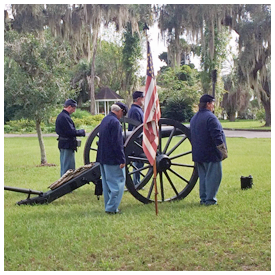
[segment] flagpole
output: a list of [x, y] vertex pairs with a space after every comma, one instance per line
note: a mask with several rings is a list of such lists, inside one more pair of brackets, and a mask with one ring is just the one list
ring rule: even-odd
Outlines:
[[158, 201], [157, 197], [158, 193], [157, 188], [157, 184], [156, 179], [157, 175], [156, 160], [155, 158], [153, 168], [154, 174], [153, 178], [155, 189], [155, 211], [157, 216], [158, 214]]
[[[153, 167], [153, 180], [155, 192], [155, 211], [157, 216], [158, 214], [158, 201], [157, 194], [158, 196], [157, 185], [156, 179], [157, 177], [157, 171], [156, 162], [156, 158], [155, 156]], [[148, 37], [147, 30], [149, 30], [149, 28], [145, 22], [145, 25], [143, 29], [145, 31], [146, 39], [147, 45], [148, 43]]]

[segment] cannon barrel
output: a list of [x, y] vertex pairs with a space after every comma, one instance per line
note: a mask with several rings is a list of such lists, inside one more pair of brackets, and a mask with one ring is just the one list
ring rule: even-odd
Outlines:
[[33, 194], [42, 196], [44, 194], [42, 193], [44, 192], [30, 189], [21, 188], [6, 186], [4, 186], [4, 190], [6, 190], [16, 192], [29, 194]]
[[[161, 137], [163, 138], [168, 137], [170, 136], [172, 131], [174, 136], [181, 135], [183, 134], [182, 131], [181, 132], [178, 128], [174, 129], [176, 128], [172, 126], [166, 126], [166, 125], [161, 127]], [[123, 135], [124, 141], [124, 142], [132, 135], [133, 131], [125, 131]], [[189, 126], [186, 127], [189, 129]]]

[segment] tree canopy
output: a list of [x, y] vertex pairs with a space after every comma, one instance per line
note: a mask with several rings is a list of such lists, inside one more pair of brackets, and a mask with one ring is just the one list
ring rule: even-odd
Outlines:
[[[253, 88], [256, 94], [259, 94], [265, 108], [266, 116], [266, 125], [271, 125], [270, 102], [270, 69], [271, 47], [271, 5], [267, 4], [224, 4], [220, 5], [206, 4], [184, 4], [180, 5], [174, 4], [167, 4], [157, 6], [159, 17], [158, 23], [163, 36], [167, 37], [168, 43], [175, 44], [174, 48], [177, 54], [176, 60], [176, 64], [180, 65], [180, 54], [182, 50], [179, 43], [181, 35], [185, 34], [189, 36], [200, 44], [202, 62], [205, 66], [205, 61], [209, 58], [208, 64], [214, 64], [203, 68], [205, 75], [209, 69], [208, 76], [213, 70], [217, 70], [218, 64], [216, 56], [221, 53], [220, 49], [217, 50], [217, 46], [220, 41], [220, 36], [225, 27], [235, 31], [239, 36], [239, 56], [237, 65], [239, 77], [238, 80], [238, 85], [247, 85]], [[210, 89], [206, 87], [205, 91]]]
[[[217, 71], [218, 81], [221, 81], [220, 75], [222, 59], [225, 58], [227, 32], [234, 31], [239, 35], [239, 46], [238, 61], [235, 65], [238, 76], [236, 84], [242, 86], [241, 91], [246, 86], [253, 89], [255, 94], [260, 98], [265, 109], [267, 126], [271, 124], [270, 100], [271, 96], [270, 86], [271, 50], [271, 5], [267, 4], [173, 4], [155, 5], [153, 10], [150, 4], [64, 4], [12, 4], [13, 20], [5, 16], [5, 30], [14, 29], [20, 33], [29, 32], [40, 34], [46, 27], [61, 41], [67, 40], [70, 44], [74, 55], [75, 64], [81, 60], [86, 59], [90, 65], [91, 69], [86, 81], [88, 85], [90, 101], [94, 100], [96, 72], [95, 62], [100, 39], [100, 26], [108, 26], [113, 22], [118, 30], [127, 29], [131, 25], [132, 38], [140, 39], [140, 25], [145, 23], [149, 26], [153, 23], [153, 19], [157, 20], [160, 29], [168, 44], [167, 59], [168, 65], [174, 67], [182, 65], [183, 56], [187, 55], [196, 48], [201, 58], [203, 91], [210, 93], [211, 83], [213, 87], [213, 72]], [[133, 73], [136, 69], [131, 62], [132, 70], [128, 67], [129, 72], [125, 80], [124, 90], [134, 86], [135, 77]], [[196, 47], [184, 42], [183, 35], [197, 44]], [[123, 58], [125, 65], [133, 57]], [[219, 96], [225, 91], [220, 88]], [[93, 113], [93, 103], [90, 112]], [[125, 48], [124, 53], [130, 52]], [[131, 48], [129, 43], [127, 47]]]
[[40, 124], [50, 115], [51, 108], [55, 107], [57, 103], [63, 103], [71, 90], [70, 81], [71, 76], [69, 71], [70, 63], [72, 59], [67, 45], [57, 43], [52, 37], [49, 32], [43, 32], [44, 36], [37, 37], [32, 34], [20, 34], [15, 31], [10, 31], [5, 34], [5, 69], [4, 73], [5, 91], [5, 106], [21, 106], [14, 111], [22, 117], [35, 120], [36, 124], [36, 128], [40, 144], [41, 152], [41, 164], [45, 164], [47, 161], [42, 137]]

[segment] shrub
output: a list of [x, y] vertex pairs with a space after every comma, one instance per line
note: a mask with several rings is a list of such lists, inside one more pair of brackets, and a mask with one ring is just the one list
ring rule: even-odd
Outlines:
[[167, 99], [166, 103], [162, 110], [162, 117], [173, 119], [182, 122], [189, 122], [192, 117], [194, 113], [193, 114], [192, 107], [192, 103], [190, 99], [188, 98], [185, 99], [181, 97], [174, 96], [174, 97]]
[[98, 123], [97, 124], [101, 123], [101, 122], [104, 117], [104, 115], [100, 114], [92, 116], [94, 118], [92, 118], [94, 122]]
[[44, 132], [42, 133], [54, 133], [55, 131], [55, 125], [51, 125], [49, 126], [45, 126], [42, 131]]
[[262, 121], [262, 122], [265, 121], [265, 112], [264, 108], [260, 108], [262, 109], [258, 109], [258, 111], [256, 113], [256, 119]]
[[9, 125], [4, 125], [4, 133], [11, 133], [12, 131], [12, 127]]
[[[35, 121], [31, 120], [23, 119], [19, 119], [21, 120], [12, 120], [8, 122], [4, 126], [4, 132], [7, 133], [25, 133], [36, 132]], [[101, 122], [104, 117], [105, 116], [101, 114], [97, 115], [91, 115], [89, 112], [85, 111], [81, 111], [76, 115], [78, 116], [72, 116], [72, 120], [74, 121], [76, 128], [79, 128], [85, 126], [89, 126], [94, 127], [101, 123]], [[55, 125], [56, 117], [51, 117], [46, 124], [43, 121], [41, 124], [41, 129], [43, 133], [54, 133], [55, 131]]]
[[94, 127], [101, 123], [101, 122], [104, 117], [105, 116], [101, 114], [95, 115], [91, 115], [88, 111], [77, 109], [71, 116], [73, 121], [74, 121], [76, 128], [78, 128], [86, 125], [87, 126], [92, 126]]
[[77, 110], [71, 115], [72, 119], [75, 118], [81, 118], [79, 119], [90, 117], [92, 116], [89, 112], [84, 110], [79, 109], [75, 109]]
[[84, 120], [80, 118], [73, 118], [73, 122], [74, 122], [76, 128], [78, 128], [82, 126], [82, 125], [86, 125], [84, 124]]
[[[19, 133], [28, 132], [36, 132], [35, 121], [26, 119], [21, 119], [19, 120], [13, 120], [6, 122], [6, 126], [5, 128], [4, 126], [4, 131], [7, 130], [9, 130], [9, 132], [21, 132]], [[9, 127], [7, 127], [8, 124]]]
[[83, 125], [92, 126], [94, 127], [101, 123], [101, 122], [104, 117], [104, 115], [100, 115], [102, 114], [98, 115], [91, 115], [81, 118], [72, 118], [75, 124], [76, 128], [83, 126]]

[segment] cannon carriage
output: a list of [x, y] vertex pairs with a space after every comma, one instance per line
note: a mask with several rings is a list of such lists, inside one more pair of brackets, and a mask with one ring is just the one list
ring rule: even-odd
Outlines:
[[[197, 182], [198, 176], [196, 168], [192, 160], [192, 155], [190, 139], [190, 129], [179, 122], [171, 119], [161, 118], [159, 121], [159, 144], [156, 157], [157, 177], [158, 198], [159, 202], [171, 201], [185, 198], [192, 190]], [[153, 176], [153, 168], [150, 164], [143, 151], [142, 146], [143, 125], [124, 116], [121, 121], [124, 140], [124, 144], [126, 160], [126, 190], [130, 192], [136, 199], [143, 203], [147, 203], [154, 202], [153, 187], [154, 187]], [[17, 204], [38, 204], [49, 203], [58, 198], [88, 183], [93, 182], [96, 187], [101, 184], [101, 179], [99, 163], [95, 163], [98, 143], [100, 123], [90, 134], [87, 139], [84, 149], [84, 165], [85, 169], [62, 184], [46, 192], [36, 191], [5, 186], [4, 190], [26, 193], [28, 194], [27, 199], [17, 202]], [[128, 123], [134, 124], [136, 127], [134, 131], [126, 131]], [[134, 183], [134, 175], [139, 175], [140, 181], [136, 186]], [[30, 199], [30, 194], [39, 195]], [[138, 168], [135, 163], [141, 163]]]

